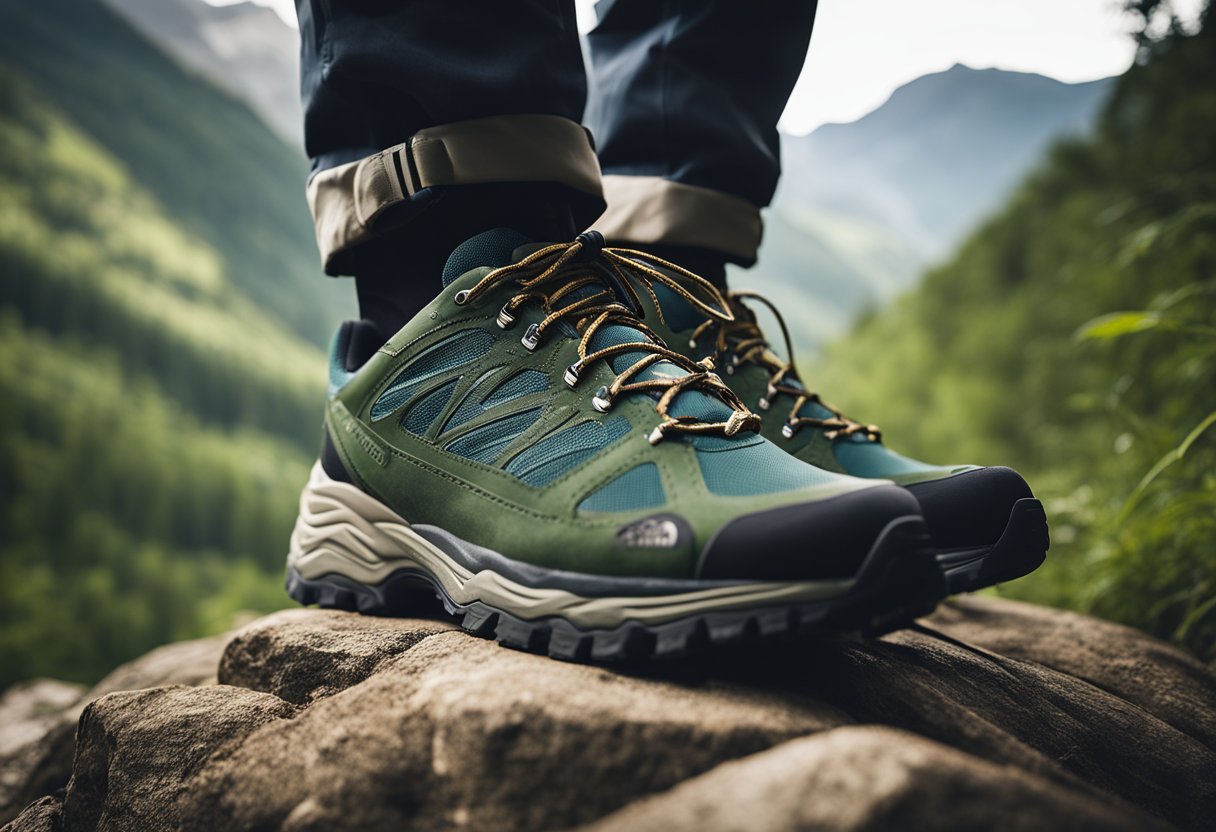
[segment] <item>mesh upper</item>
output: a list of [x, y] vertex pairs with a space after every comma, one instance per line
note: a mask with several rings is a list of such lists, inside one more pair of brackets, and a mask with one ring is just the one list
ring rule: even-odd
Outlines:
[[841, 466], [855, 476], [870, 478], [888, 477], [929, 470], [938, 467], [903, 456], [887, 448], [879, 442], [871, 442], [860, 436], [856, 436], [836, 441], [833, 448], [837, 460]]
[[530, 427], [540, 417], [542, 408], [534, 408], [503, 417], [473, 430], [445, 446], [446, 450], [464, 457], [487, 464], [493, 462], [510, 443], [521, 433]]
[[538, 487], [546, 485], [593, 456], [613, 442], [625, 435], [630, 429], [630, 422], [623, 417], [616, 417], [603, 422], [587, 421], [550, 434], [516, 456], [506, 465], [506, 471], [531, 485]]
[[821, 485], [841, 478], [837, 475], [802, 462], [766, 440], [756, 437], [746, 446], [732, 445], [728, 454], [725, 447], [716, 445], [714, 440], [721, 441], [718, 437], [701, 437], [696, 440], [696, 455], [706, 487], [713, 494], [730, 497], [760, 495]]
[[370, 409], [373, 421], [383, 418], [394, 412], [413, 397], [423, 383], [430, 379], [475, 361], [488, 354], [494, 342], [494, 336], [482, 329], [470, 329], [455, 333], [426, 349], [401, 370], [393, 382], [384, 391]]
[[515, 249], [532, 241], [519, 232], [510, 229], [500, 228], [484, 232], [473, 237], [458, 246], [449, 257], [442, 272], [442, 283], [444, 288], [463, 274], [475, 268], [489, 266], [498, 268], [512, 263], [512, 253]]
[[441, 387], [419, 398], [415, 403], [411, 405], [402, 422], [402, 427], [413, 434], [424, 434], [447, 404], [457, 384], [457, 380], [452, 380]]
[[657, 466], [653, 463], [643, 463], [631, 469], [598, 489], [584, 499], [578, 506], [579, 512], [602, 512], [606, 513], [631, 511], [661, 507], [667, 501]]

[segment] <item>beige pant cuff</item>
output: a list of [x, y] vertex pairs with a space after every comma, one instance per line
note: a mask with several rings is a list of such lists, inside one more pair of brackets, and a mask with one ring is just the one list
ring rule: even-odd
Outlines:
[[602, 193], [600, 169], [589, 134], [581, 125], [559, 116], [528, 114], [494, 117], [456, 122], [421, 130], [406, 142], [355, 162], [316, 173], [308, 182], [307, 195], [322, 260], [328, 273], [341, 274], [343, 254], [402, 224], [408, 214], [391, 210], [408, 202], [415, 193], [429, 187], [512, 182], [545, 182], [562, 184], [599, 198]]
[[747, 265], [755, 261], [762, 234], [762, 221], [759, 209], [747, 200], [715, 190], [671, 181], [660, 177], [619, 175], [603, 176], [603, 189], [608, 208], [594, 226], [614, 245], [645, 245], [649, 244], [693, 246], [721, 252]]

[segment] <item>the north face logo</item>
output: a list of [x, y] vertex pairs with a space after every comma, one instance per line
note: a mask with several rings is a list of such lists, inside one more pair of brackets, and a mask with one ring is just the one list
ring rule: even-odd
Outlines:
[[632, 548], [673, 548], [680, 544], [681, 532], [680, 526], [674, 519], [651, 517], [623, 527], [616, 533], [616, 539], [619, 544]]

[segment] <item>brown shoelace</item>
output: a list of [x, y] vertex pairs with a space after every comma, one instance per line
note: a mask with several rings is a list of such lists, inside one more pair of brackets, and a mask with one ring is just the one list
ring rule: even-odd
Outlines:
[[[513, 280], [520, 288], [499, 311], [498, 325], [506, 330], [516, 322], [516, 312], [524, 303], [538, 302], [546, 314], [540, 322], [530, 325], [520, 341], [529, 351], [537, 348], [549, 330], [565, 319], [580, 333], [578, 360], [565, 369], [564, 380], [573, 390], [589, 365], [627, 353], [645, 353], [594, 394], [593, 407], [606, 413], [620, 396], [633, 393], [658, 394], [655, 407], [663, 421], [647, 436], [651, 444], [658, 444], [666, 435], [716, 433], [732, 436], [746, 429], [758, 433], [762, 422], [713, 371], [713, 359], [696, 362], [670, 349], [617, 297], [621, 291], [636, 308], [640, 305], [639, 286], [654, 298], [653, 283], [659, 282], [714, 321], [727, 325], [734, 321], [727, 300], [710, 282], [682, 268], [641, 251], [604, 246], [600, 234], [588, 231], [569, 244], [546, 245], [516, 263], [491, 271], [471, 288], [457, 293], [455, 303], [465, 305], [504, 281]], [[700, 388], [726, 403], [733, 411], [727, 420], [712, 422], [689, 416], [673, 416], [667, 411], [681, 392]], [[646, 338], [591, 350], [590, 345], [599, 329], [614, 323], [642, 332]], [[683, 369], [686, 375], [638, 379], [639, 374], [663, 361]], [[659, 269], [670, 270], [676, 278]]]
[[[789, 395], [794, 401], [782, 428], [782, 435], [789, 440], [805, 425], [822, 430], [828, 440], [863, 435], [870, 441], [880, 441], [882, 432], [876, 425], [860, 423], [846, 416], [838, 409], [807, 388], [791, 385], [789, 380], [796, 380], [792, 342], [785, 321], [773, 303], [756, 292], [735, 291], [728, 294], [727, 301], [733, 320], [710, 317], [693, 331], [690, 344], [695, 350], [698, 338], [716, 327], [714, 354], [726, 363], [727, 372], [732, 374], [737, 367], [749, 363], [759, 365], [770, 372], [766, 393], [757, 404], [760, 409], [769, 410], [778, 395]], [[762, 303], [774, 314], [784, 338], [788, 360], [783, 360], [773, 352], [751, 310], [744, 304], [743, 300], [752, 300]], [[799, 415], [807, 404], [817, 404], [833, 414], [829, 419]]]

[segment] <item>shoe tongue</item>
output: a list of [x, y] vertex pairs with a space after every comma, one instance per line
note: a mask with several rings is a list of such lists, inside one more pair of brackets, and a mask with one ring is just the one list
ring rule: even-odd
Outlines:
[[515, 262], [514, 252], [517, 248], [534, 242], [520, 232], [505, 228], [496, 228], [473, 236], [453, 250], [446, 263], [442, 273], [442, 281], [444, 288], [465, 273], [475, 268], [487, 266], [498, 268]]
[[[536, 244], [521, 233], [512, 229], [500, 228], [481, 233], [465, 241], [452, 252], [444, 267], [442, 278], [445, 287], [462, 275], [475, 268], [487, 266], [502, 267], [517, 261], [520, 248]], [[706, 421], [723, 421], [729, 418], [732, 412], [731, 408], [719, 399], [697, 390], [689, 390], [680, 394], [669, 409], [672, 416], [694, 417]], [[614, 345], [649, 340], [640, 330], [621, 324], [614, 324], [599, 328], [589, 345], [592, 351]], [[647, 380], [660, 377], [680, 377], [688, 374], [684, 369], [664, 360], [649, 367], [637, 376], [637, 380]], [[620, 373], [645, 356], [644, 351], [630, 352], [617, 355], [610, 362], [614, 372]], [[569, 297], [570, 303], [588, 292], [599, 291], [592, 286], [582, 291], [573, 293]], [[676, 298], [675, 294], [668, 292], [670, 298]], [[571, 330], [569, 335], [578, 336]]]

